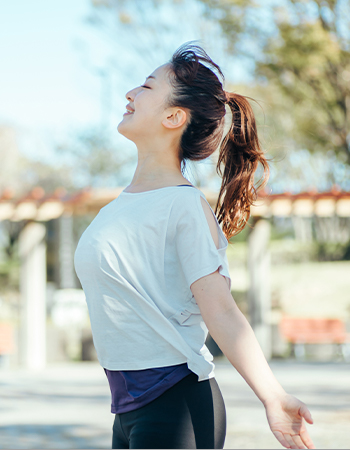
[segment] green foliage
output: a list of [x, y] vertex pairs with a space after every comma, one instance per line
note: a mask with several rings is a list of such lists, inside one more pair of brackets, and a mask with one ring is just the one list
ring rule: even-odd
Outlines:
[[7, 220], [1, 222], [0, 233], [2, 240], [2, 245], [0, 251], [0, 292], [19, 288], [19, 265], [20, 265], [18, 253], [18, 239], [21, 231], [22, 231], [24, 223], [22, 222], [12, 222]]
[[350, 260], [350, 241], [346, 244], [327, 242], [322, 243], [317, 243], [316, 250], [316, 256], [318, 261], [341, 261]]
[[348, 118], [350, 111], [350, 52], [341, 48], [341, 43], [329, 29], [325, 28], [320, 17], [296, 24], [292, 22], [291, 17], [287, 15], [285, 19], [279, 23], [279, 39], [269, 39], [265, 47], [265, 61], [257, 65], [257, 72], [278, 86], [284, 96], [291, 100], [293, 107], [293, 115], [295, 119], [295, 128], [298, 132], [297, 138], [305, 148], [332, 150], [345, 154], [350, 162], [350, 150], [347, 140], [350, 129]]
[[237, 44], [241, 35], [249, 29], [250, 33], [255, 31], [250, 25], [249, 16], [252, 9], [258, 8], [258, 3], [254, 0], [201, 0], [206, 6], [206, 15], [212, 19], [217, 20], [227, 38], [227, 46], [229, 51], [237, 51]]
[[[333, 150], [350, 164], [350, 0], [285, 0], [281, 2], [243, 2], [239, 0], [202, 0], [212, 11], [214, 17], [218, 17], [232, 49], [232, 39], [237, 53], [243, 54], [247, 40], [256, 51], [252, 54], [245, 53], [254, 59], [257, 79], [266, 92], [266, 98], [270, 99], [269, 89], [273, 90], [279, 98], [275, 116], [278, 123], [281, 110], [290, 115], [293, 123], [289, 130], [289, 136], [302, 148], [320, 151]], [[269, 10], [271, 22], [268, 28], [264, 20], [252, 20], [256, 10], [260, 10], [262, 18]], [[224, 14], [228, 9], [238, 15], [233, 18], [229, 13], [223, 23], [219, 13]], [[236, 23], [242, 19], [240, 26]], [[253, 43], [252, 36], [256, 38]]]
[[18, 238], [23, 226], [21, 222], [17, 222], [3, 221], [1, 225], [2, 245], [0, 256], [0, 291], [2, 292], [13, 289], [18, 289], [19, 285], [19, 268], [18, 245]]
[[0, 292], [4, 292], [8, 290], [17, 290], [19, 287], [19, 262], [18, 258], [12, 258], [0, 263]]

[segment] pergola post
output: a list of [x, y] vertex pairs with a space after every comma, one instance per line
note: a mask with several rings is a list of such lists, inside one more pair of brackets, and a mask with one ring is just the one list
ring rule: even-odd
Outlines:
[[44, 224], [33, 222], [29, 222], [22, 231], [19, 238], [20, 274], [20, 287], [22, 310], [22, 318], [21, 346], [22, 352], [21, 359], [25, 366], [30, 369], [41, 369], [45, 367], [46, 363], [46, 244], [45, 240], [46, 228]]
[[59, 289], [76, 288], [74, 262], [74, 245], [73, 222], [73, 215], [70, 213], [65, 213], [58, 219], [59, 223], [59, 249], [58, 247], [59, 255]]
[[271, 359], [272, 351], [270, 314], [271, 306], [270, 273], [270, 253], [269, 249], [270, 231], [271, 226], [268, 220], [261, 219], [256, 222], [248, 240], [248, 267], [250, 282], [248, 294], [250, 322], [259, 343], [267, 360]]

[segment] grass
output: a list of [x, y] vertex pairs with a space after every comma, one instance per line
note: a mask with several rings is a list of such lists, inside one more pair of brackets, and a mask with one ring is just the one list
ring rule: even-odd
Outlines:
[[[302, 256], [302, 250], [299, 245], [293, 246], [291, 242], [284, 242], [276, 241], [271, 243], [270, 247], [272, 259], [271, 270], [271, 287], [272, 305], [274, 309], [279, 309], [289, 315], [295, 316], [341, 318], [350, 322], [350, 261], [337, 261], [327, 262], [309, 261], [307, 255], [300, 258], [295, 256], [297, 253]], [[247, 257], [247, 244], [243, 242], [238, 242], [228, 246], [227, 253], [230, 269], [233, 295], [240, 307], [246, 302], [246, 294], [249, 284], [249, 276], [246, 263]], [[286, 259], [281, 258], [282, 252], [286, 252], [288, 248]]]

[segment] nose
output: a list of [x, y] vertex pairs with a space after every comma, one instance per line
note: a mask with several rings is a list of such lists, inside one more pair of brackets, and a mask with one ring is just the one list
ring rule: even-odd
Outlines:
[[134, 100], [137, 89], [138, 88], [135, 88], [127, 92], [125, 96], [127, 100], [133, 102]]
[[125, 96], [127, 100], [132, 102], [133, 100], [132, 96], [131, 98], [131, 92], [133, 91], [128, 91]]

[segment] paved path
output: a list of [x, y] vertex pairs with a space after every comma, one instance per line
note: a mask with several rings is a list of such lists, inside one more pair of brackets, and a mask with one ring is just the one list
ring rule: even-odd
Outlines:
[[[51, 365], [41, 372], [36, 373], [25, 370], [0, 369], [0, 449], [111, 449], [112, 424], [114, 417], [110, 412], [110, 394], [108, 384], [103, 370], [98, 363], [89, 362]], [[328, 449], [350, 449], [350, 364], [342, 363], [299, 363], [292, 361], [272, 361], [270, 365], [277, 378], [286, 390], [304, 401], [310, 409], [314, 419], [314, 425], [307, 425], [317, 448]], [[265, 415], [265, 410], [242, 378], [229, 364], [226, 360], [217, 361], [216, 377], [223, 393], [227, 409], [228, 421], [228, 430], [225, 448], [239, 449], [254, 449], [283, 448], [270, 432]]]

